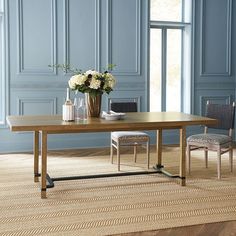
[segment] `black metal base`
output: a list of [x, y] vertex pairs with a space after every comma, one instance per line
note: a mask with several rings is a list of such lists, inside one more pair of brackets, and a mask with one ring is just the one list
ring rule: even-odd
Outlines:
[[119, 173], [101, 174], [94, 175], [76, 176], [69, 176], [63, 177], [51, 178], [47, 173], [46, 179], [47, 177], [47, 188], [53, 188], [54, 186], [54, 182], [59, 181], [64, 181], [73, 180], [84, 179], [101, 178], [113, 177], [126, 176], [137, 175], [152, 174], [161, 173], [157, 170], [152, 170], [154, 171], [149, 171], [131, 172], [123, 172]]
[[106, 174], [89, 175], [79, 176], [70, 176], [62, 177], [52, 178], [47, 174], [46, 178], [47, 180], [47, 188], [53, 188], [54, 186], [54, 182], [59, 181], [64, 181], [82, 179], [103, 178], [112, 177], [126, 176], [139, 175], [158, 174], [156, 173], [163, 174], [171, 178], [176, 178], [185, 179], [185, 177], [181, 177], [177, 175], [173, 175], [170, 173], [162, 169], [165, 167], [162, 165], [157, 165], [153, 167], [153, 170], [147, 171], [129, 172], [112, 173]]
[[163, 174], [168, 177], [173, 178], [185, 179], [185, 177], [182, 177], [178, 175], [174, 175], [168, 172], [163, 169], [165, 167], [163, 165], [155, 164], [157, 165], [152, 167], [157, 171], [159, 171], [157, 172]]

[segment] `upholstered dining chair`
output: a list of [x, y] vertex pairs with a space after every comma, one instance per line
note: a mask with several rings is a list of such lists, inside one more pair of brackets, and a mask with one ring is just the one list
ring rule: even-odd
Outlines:
[[[149, 151], [149, 141], [150, 139], [148, 134], [144, 132], [136, 131], [118, 131], [116, 132], [111, 132], [111, 138], [110, 157], [112, 165], [113, 163], [113, 149], [114, 147], [117, 151], [117, 159], [118, 171], [120, 171], [120, 150], [121, 146], [133, 146], [134, 148], [134, 161], [136, 164], [137, 158], [137, 146], [145, 146], [146, 148], [147, 168], [149, 169], [150, 156]], [[137, 102], [135, 101], [131, 101], [113, 102], [110, 99], [110, 110], [114, 111], [115, 112], [136, 112], [138, 111], [137, 106]]]
[[[233, 172], [233, 159], [232, 136], [234, 127], [235, 113], [235, 103], [231, 104], [212, 104], [207, 101], [206, 108], [206, 116], [210, 118], [218, 119], [218, 125], [205, 126], [203, 134], [199, 134], [193, 135], [187, 138], [187, 161], [188, 171], [190, 174], [191, 166], [191, 150], [204, 149], [205, 163], [206, 169], [208, 166], [208, 151], [217, 151], [217, 169], [218, 179], [222, 178], [221, 177], [221, 155], [229, 151], [229, 157], [230, 171]], [[224, 134], [217, 132], [216, 134], [216, 130], [227, 130], [229, 134]], [[209, 131], [211, 127], [212, 132], [214, 128], [214, 133]]]

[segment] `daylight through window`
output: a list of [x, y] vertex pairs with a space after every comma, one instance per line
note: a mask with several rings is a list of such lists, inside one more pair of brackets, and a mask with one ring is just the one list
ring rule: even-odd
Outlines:
[[190, 88], [190, 80], [191, 52], [189, 50], [191, 42], [191, 10], [192, 8], [190, 0], [184, 2], [184, 0], [150, 0], [150, 66], [149, 103], [150, 111], [190, 111], [190, 102], [183, 103], [184, 99], [190, 100], [189, 92]]

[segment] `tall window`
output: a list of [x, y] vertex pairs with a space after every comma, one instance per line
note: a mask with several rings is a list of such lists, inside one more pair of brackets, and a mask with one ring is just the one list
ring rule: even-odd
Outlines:
[[4, 64], [5, 52], [4, 42], [5, 44], [4, 35], [4, 0], [0, 0], [0, 125], [5, 123], [5, 86], [4, 74], [5, 68]]
[[189, 112], [190, 110], [191, 61], [191, 54], [190, 50], [191, 40], [191, 17], [192, 7], [191, 0], [150, 0], [150, 72], [149, 97], [150, 111], [182, 111]]

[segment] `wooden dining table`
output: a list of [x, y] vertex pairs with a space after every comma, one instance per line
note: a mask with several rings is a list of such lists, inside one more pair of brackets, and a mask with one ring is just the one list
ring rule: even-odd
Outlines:
[[[46, 189], [54, 186], [53, 182], [56, 181], [86, 178], [99, 178], [128, 175], [163, 173], [171, 177], [178, 178], [182, 186], [186, 185], [186, 133], [186, 127], [194, 125], [203, 125], [216, 124], [217, 120], [205, 117], [199, 116], [178, 112], [136, 112], [134, 113], [126, 113], [125, 119], [112, 121], [99, 118], [89, 118], [84, 122], [69, 122], [63, 121], [61, 115], [27, 116], [28, 115], [16, 116], [7, 116], [7, 122], [12, 132], [21, 132], [30, 131], [34, 132], [34, 181], [39, 183], [39, 177], [41, 177], [40, 185], [41, 189], [41, 198], [47, 198]], [[55, 178], [51, 178], [47, 173], [47, 165], [48, 135], [55, 134], [78, 133], [101, 132], [124, 131], [132, 131], [134, 130], [155, 130], [157, 134], [157, 138], [156, 145], [157, 149], [156, 154], [156, 164], [153, 170], [127, 173], [120, 172], [96, 175], [93, 174], [85, 176]], [[164, 166], [162, 164], [162, 134], [164, 129], [179, 129], [180, 160], [179, 169], [179, 175], [172, 175], [164, 170]], [[39, 150], [41, 147], [41, 174], [39, 171]]]

